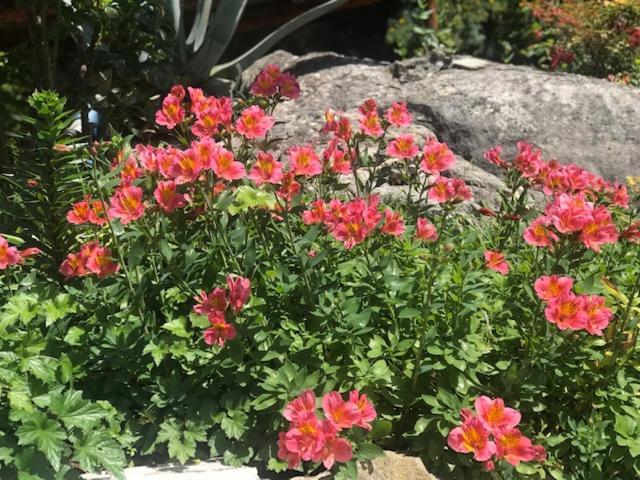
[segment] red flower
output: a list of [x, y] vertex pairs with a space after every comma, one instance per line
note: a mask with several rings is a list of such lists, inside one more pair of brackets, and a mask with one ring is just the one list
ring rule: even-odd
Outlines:
[[385, 116], [388, 122], [392, 125], [399, 127], [407, 126], [411, 123], [412, 119], [410, 114], [408, 111], [406, 102], [395, 102], [386, 110]]
[[121, 224], [127, 224], [138, 219], [144, 214], [145, 206], [142, 200], [143, 191], [140, 187], [132, 186], [127, 186], [119, 188], [110, 200], [109, 216], [116, 218], [120, 218]]
[[316, 406], [316, 397], [312, 390], [305, 390], [298, 397], [287, 404], [283, 412], [284, 417], [295, 425], [303, 423], [311, 416], [315, 416]]
[[232, 152], [223, 148], [220, 148], [214, 153], [212, 163], [212, 168], [216, 176], [228, 181], [232, 181], [246, 177], [246, 171], [244, 165], [240, 162], [236, 161]]
[[360, 128], [363, 133], [368, 136], [376, 138], [380, 137], [384, 132], [379, 119], [377, 112], [370, 112], [360, 116], [359, 123]]
[[112, 254], [109, 248], [101, 246], [96, 243], [92, 243], [82, 247], [87, 249], [86, 253], [83, 253], [81, 248], [81, 256], [87, 256], [85, 265], [87, 270], [101, 278], [103, 278], [119, 271], [120, 265], [113, 260]]
[[545, 310], [545, 316], [549, 322], [557, 325], [560, 330], [567, 330], [565, 329], [577, 330], [584, 329], [587, 324], [587, 316], [584, 310], [583, 298], [570, 293], [556, 299], [549, 303]]
[[489, 460], [496, 451], [496, 446], [493, 441], [489, 441], [489, 432], [478, 418], [473, 416], [468, 416], [460, 426], [452, 429], [447, 438], [447, 442], [450, 448], [459, 453], [473, 453], [475, 460], [482, 462]]
[[531, 440], [523, 435], [517, 428], [509, 428], [496, 434], [496, 445], [497, 449], [496, 454], [496, 458], [503, 458], [509, 463], [514, 466], [518, 466], [521, 461], [532, 461], [536, 456], [536, 452], [533, 448]]
[[584, 328], [592, 335], [603, 335], [603, 331], [609, 324], [613, 316], [613, 315], [610, 309], [605, 306], [605, 297], [594, 295], [583, 295], [583, 306], [586, 317], [586, 324]]
[[395, 236], [400, 236], [405, 232], [405, 227], [403, 219], [401, 215], [397, 212], [393, 212], [390, 208], [386, 208], [384, 214], [384, 222], [380, 230], [384, 233]]
[[494, 399], [484, 396], [479, 396], [475, 401], [474, 405], [480, 420], [485, 427], [494, 435], [503, 430], [513, 428], [519, 424], [521, 419], [521, 415], [517, 410], [505, 406], [503, 399], [499, 398]]
[[262, 151], [258, 151], [256, 161], [248, 176], [256, 185], [260, 185], [264, 183], [278, 184], [282, 182], [283, 176], [282, 164], [274, 159], [273, 155]]
[[437, 240], [439, 236], [436, 228], [428, 219], [424, 218], [417, 218], [415, 238], [421, 240], [429, 242]]
[[502, 253], [494, 251], [486, 250], [484, 253], [485, 262], [485, 266], [490, 269], [495, 271], [503, 275], [508, 275], [510, 267], [509, 266], [505, 259], [505, 255]]
[[73, 224], [78, 225], [90, 222], [90, 207], [88, 199], [87, 199], [77, 202], [72, 205], [72, 209], [67, 212], [66, 218], [68, 222]]
[[334, 391], [324, 395], [322, 400], [323, 410], [327, 418], [338, 431], [349, 428], [359, 421], [361, 417], [360, 411], [355, 403], [348, 401], [344, 401], [340, 393]]
[[540, 299], [548, 302], [553, 301], [567, 294], [571, 293], [573, 286], [573, 280], [569, 277], [565, 277], [554, 275], [549, 276], [542, 276], [535, 281], [534, 288], [537, 295]]
[[437, 175], [441, 172], [449, 169], [455, 164], [455, 156], [445, 143], [441, 143], [434, 139], [430, 139], [428, 143], [424, 146], [422, 159], [420, 165], [421, 169], [425, 172], [432, 175]]
[[288, 152], [288, 156], [291, 170], [295, 176], [305, 176], [309, 177], [318, 175], [322, 173], [322, 164], [312, 147], [308, 145], [291, 147]]
[[228, 295], [228, 302], [230, 307], [236, 312], [241, 310], [248, 300], [251, 294], [251, 283], [249, 279], [244, 277], [239, 276], [233, 277], [228, 275], [227, 280], [227, 284], [229, 292]]
[[209, 320], [212, 326], [204, 331], [204, 340], [207, 345], [217, 344], [218, 346], [223, 347], [227, 340], [231, 340], [236, 337], [237, 333], [235, 327], [225, 321], [223, 313], [209, 316]]
[[0, 235], [0, 270], [5, 270], [10, 266], [15, 265], [21, 262], [22, 258], [17, 248], [9, 245], [7, 241], [4, 237]]
[[162, 181], [158, 183], [154, 193], [154, 197], [160, 206], [165, 212], [170, 213], [179, 208], [183, 208], [186, 204], [186, 200], [184, 195], [176, 192], [177, 187], [176, 183], [172, 181]]
[[386, 152], [389, 156], [400, 159], [409, 159], [418, 155], [419, 149], [414, 140], [413, 136], [409, 134], [400, 135], [390, 142], [387, 148]]
[[221, 288], [218, 287], [209, 293], [202, 291], [194, 298], [198, 303], [193, 307], [194, 312], [207, 316], [213, 316], [219, 313], [224, 313], [228, 304], [225, 291]]
[[242, 111], [240, 118], [238, 118], [235, 125], [238, 132], [248, 139], [264, 138], [269, 130], [272, 128], [275, 122], [273, 118], [265, 113], [263, 109], [256, 105], [254, 105]]
[[377, 417], [377, 413], [374, 407], [365, 394], [360, 394], [359, 390], [352, 390], [349, 395], [349, 402], [353, 403], [357, 408], [359, 412], [359, 418], [355, 425], [367, 430], [372, 430], [371, 422]]
[[171, 91], [163, 100], [161, 109], [156, 112], [155, 120], [158, 125], [163, 125], [170, 129], [175, 128], [175, 126], [183, 121], [185, 116], [185, 111], [181, 104], [184, 97], [184, 89], [179, 85], [173, 87]]
[[524, 230], [523, 235], [525, 241], [530, 245], [542, 247], [551, 247], [554, 242], [558, 241], [558, 237], [548, 228], [551, 222], [547, 217], [542, 216], [537, 218]]

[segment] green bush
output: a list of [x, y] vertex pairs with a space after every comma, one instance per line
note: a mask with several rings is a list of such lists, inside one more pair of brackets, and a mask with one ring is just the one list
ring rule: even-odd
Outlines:
[[[0, 459], [1, 478], [73, 478], [79, 471], [105, 468], [119, 474], [124, 464], [219, 457], [232, 466], [253, 462], [278, 472], [292, 465], [309, 472], [327, 458], [328, 439], [340, 434], [343, 450], [332, 470], [342, 478], [354, 478], [356, 462], [377, 456], [382, 447], [416, 453], [441, 478], [633, 478], [640, 475], [638, 354], [640, 191], [605, 181], [573, 165], [543, 161], [540, 152], [521, 142], [515, 160], [505, 162], [496, 148], [486, 157], [504, 169], [506, 185], [494, 210], [470, 201], [471, 191], [461, 180], [447, 176], [455, 158], [446, 145], [401, 133], [411, 119], [403, 104], [395, 104], [383, 114], [371, 99], [360, 106], [360, 126], [329, 110], [324, 130], [332, 140], [321, 154], [305, 144], [286, 151], [271, 131], [279, 103], [298, 94], [296, 79], [269, 65], [244, 99], [204, 97], [201, 91], [174, 86], [155, 119], [169, 130], [166, 143], [130, 146], [130, 137], [114, 137], [112, 142], [88, 145], [67, 140], [65, 148], [43, 148], [59, 140], [61, 130], [50, 124], [37, 157], [56, 159], [62, 149], [75, 169], [62, 237], [68, 250], [58, 272], [52, 273], [47, 223], [11, 223], [39, 204], [25, 202], [27, 185], [16, 181], [4, 200], [8, 212], [0, 245], [0, 266], [5, 276], [0, 291]], [[547, 457], [529, 445], [514, 458], [497, 448], [493, 467], [461, 453], [475, 450], [455, 443], [460, 413], [467, 428], [468, 409], [481, 395], [502, 400], [521, 414], [518, 439], [544, 447]], [[378, 413], [370, 431], [360, 428], [331, 433], [331, 424], [306, 416], [290, 425], [281, 415], [295, 398], [354, 391], [365, 393]], [[63, 100], [42, 92], [31, 99], [42, 121], [53, 116], [65, 125]], [[573, 291], [542, 301], [538, 280], [553, 274], [573, 279]], [[405, 185], [382, 205], [374, 194], [392, 177]], [[295, 457], [301, 435], [314, 452]], [[47, 170], [33, 170], [34, 180], [44, 185]], [[354, 401], [337, 404], [353, 416]], [[543, 209], [531, 193], [548, 201]], [[51, 197], [38, 197], [47, 208]], [[326, 419], [333, 410], [323, 405]]]

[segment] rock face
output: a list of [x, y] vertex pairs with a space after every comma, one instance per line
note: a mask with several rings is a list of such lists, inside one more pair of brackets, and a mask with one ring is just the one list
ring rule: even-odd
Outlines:
[[[385, 455], [365, 463], [358, 464], [358, 475], [357, 480], [439, 480], [428, 472], [420, 458], [407, 456], [390, 451], [385, 451]], [[327, 471], [317, 476], [313, 477], [294, 477], [289, 480], [331, 480], [331, 475]]]
[[640, 174], [640, 89], [618, 85], [602, 80], [575, 75], [550, 73], [526, 67], [499, 64], [469, 57], [414, 59], [391, 64], [341, 56], [333, 53], [315, 53], [298, 57], [279, 50], [260, 60], [244, 74], [247, 81], [266, 63], [276, 63], [299, 77], [303, 93], [298, 100], [281, 105], [276, 112], [277, 119], [286, 121], [280, 132], [290, 143], [308, 141], [322, 124], [322, 114], [327, 107], [353, 112], [365, 98], [375, 98], [382, 107], [396, 100], [406, 100], [414, 116], [414, 121], [434, 132], [440, 140], [448, 142], [455, 153], [474, 164], [491, 171], [491, 166], [482, 158], [484, 150], [501, 143], [509, 154], [518, 140], [526, 140], [542, 148], [545, 158], [557, 157], [561, 162], [572, 162], [609, 178], [623, 179], [627, 175]]

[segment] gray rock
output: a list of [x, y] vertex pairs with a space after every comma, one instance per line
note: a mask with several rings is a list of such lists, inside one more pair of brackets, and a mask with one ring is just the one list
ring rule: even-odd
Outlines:
[[[385, 451], [385, 455], [370, 461], [358, 464], [358, 480], [439, 480], [428, 472], [423, 463], [418, 457], [413, 457], [400, 454], [390, 451]], [[328, 472], [324, 472], [316, 476], [310, 477], [295, 477], [289, 480], [330, 480], [331, 476]]]
[[[640, 170], [640, 89], [615, 84], [602, 80], [576, 75], [544, 72], [533, 68], [499, 64], [470, 57], [456, 57], [452, 60], [440, 55], [433, 59], [413, 59], [392, 64], [342, 56], [332, 53], [314, 53], [298, 57], [279, 50], [262, 59], [245, 72], [245, 80], [251, 79], [266, 63], [277, 63], [298, 76], [304, 93], [298, 100], [281, 105], [276, 112], [278, 119], [285, 121], [279, 133], [288, 141], [299, 142], [314, 136], [322, 124], [324, 110], [329, 107], [352, 112], [365, 98], [375, 98], [382, 107], [402, 98], [408, 102], [416, 123], [423, 126], [448, 143], [455, 153], [477, 166], [492, 172], [492, 168], [483, 158], [484, 150], [501, 143], [510, 154], [518, 140], [526, 140], [542, 148], [546, 158], [556, 157], [562, 162], [572, 162], [609, 178], [621, 179]], [[465, 166], [466, 174], [483, 175], [480, 170], [472, 171]], [[496, 182], [493, 178], [487, 177], [483, 181]]]

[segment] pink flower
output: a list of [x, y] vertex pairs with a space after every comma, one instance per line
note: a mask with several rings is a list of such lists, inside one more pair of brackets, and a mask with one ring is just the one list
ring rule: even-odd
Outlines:
[[289, 73], [285, 73], [280, 76], [279, 83], [280, 92], [282, 96], [291, 99], [295, 99], [299, 97], [301, 92], [300, 84], [297, 79], [293, 74]]
[[311, 177], [322, 173], [322, 163], [311, 146], [306, 145], [291, 147], [288, 152], [288, 156], [293, 174], [297, 176], [306, 176]]
[[475, 408], [478, 413], [479, 418], [483, 425], [494, 435], [502, 430], [514, 428], [520, 423], [521, 418], [521, 414], [516, 410], [505, 406], [504, 401], [500, 398], [492, 399], [485, 396], [479, 396], [474, 403]]
[[214, 315], [209, 316], [211, 327], [204, 331], [204, 340], [207, 345], [211, 345], [216, 344], [221, 347], [225, 346], [226, 341], [231, 340], [236, 337], [237, 333], [235, 327], [225, 321], [223, 314], [219, 313]]
[[615, 243], [618, 238], [618, 233], [609, 211], [605, 206], [597, 206], [591, 213], [591, 218], [584, 225], [580, 233], [580, 239], [586, 247], [598, 253], [602, 244], [610, 244]]
[[508, 263], [506, 262], [504, 254], [499, 252], [487, 250], [484, 253], [485, 262], [485, 266], [490, 269], [495, 271], [503, 275], [507, 275], [510, 268]]
[[433, 175], [437, 175], [441, 172], [449, 169], [455, 164], [455, 157], [452, 151], [448, 147], [446, 143], [441, 143], [434, 139], [432, 139], [424, 146], [422, 159], [420, 165], [422, 170], [427, 173]]
[[437, 240], [439, 236], [436, 228], [428, 219], [424, 218], [417, 218], [415, 238], [421, 240], [430, 242]]
[[365, 394], [360, 394], [359, 390], [352, 390], [349, 395], [349, 402], [353, 403], [357, 408], [359, 412], [359, 419], [353, 424], [367, 430], [372, 430], [371, 422], [377, 417], [377, 413], [374, 407]]
[[198, 178], [204, 166], [198, 154], [194, 149], [190, 148], [175, 157], [169, 171], [171, 176], [178, 185], [195, 182]]
[[[69, 253], [60, 266], [59, 271], [65, 278], [69, 278], [79, 276], [83, 276], [88, 274], [85, 264], [85, 262], [81, 255], [76, 253]], [[0, 243], [0, 269], [2, 266], [2, 254], [1, 252], [2, 248]]]
[[338, 437], [334, 425], [330, 422], [325, 420], [321, 423], [324, 436], [323, 448], [311, 459], [315, 462], [321, 461], [326, 469], [331, 469], [336, 462], [341, 463], [346, 463], [353, 457], [353, 453], [351, 444], [343, 438]]
[[382, 232], [391, 235], [396, 236], [400, 236], [404, 233], [405, 229], [404, 221], [402, 217], [399, 213], [393, 212], [390, 208], [386, 208], [384, 214], [384, 222], [381, 229]]
[[390, 142], [386, 151], [387, 155], [395, 158], [404, 159], [409, 159], [414, 157], [419, 154], [419, 149], [414, 140], [413, 136], [409, 134], [399, 136]]
[[472, 199], [472, 192], [463, 180], [458, 178], [450, 179], [439, 175], [429, 189], [427, 196], [429, 200], [439, 203], [447, 203], [449, 202], [456, 203]]
[[273, 118], [265, 113], [265, 112], [261, 107], [254, 105], [243, 110], [240, 117], [236, 122], [236, 130], [246, 138], [249, 139], [264, 138], [269, 130], [272, 128], [275, 122]]
[[342, 397], [338, 392], [334, 391], [324, 395], [322, 400], [323, 410], [327, 418], [338, 431], [349, 428], [359, 421], [361, 416], [359, 408], [353, 402], [347, 401], [345, 402]]
[[565, 194], [559, 194], [545, 209], [545, 213], [559, 233], [572, 233], [580, 231], [592, 218], [593, 204], [585, 200], [584, 194], [569, 195]]
[[126, 186], [117, 190], [110, 200], [109, 216], [115, 218], [119, 218], [122, 224], [127, 224], [138, 219], [144, 214], [145, 206], [142, 200], [143, 191], [140, 187], [132, 186]]
[[126, 161], [120, 173], [120, 177], [122, 184], [129, 184], [135, 179], [140, 177], [141, 173], [136, 157], [130, 156]]
[[107, 216], [106, 212], [105, 205], [101, 200], [93, 200], [91, 203], [91, 208], [89, 216], [89, 221], [93, 224], [101, 226], [107, 223]]
[[158, 149], [150, 145], [137, 144], [135, 148], [135, 154], [139, 160], [140, 164], [145, 171], [149, 173], [155, 173], [158, 169], [158, 164], [157, 155]]
[[394, 102], [387, 110], [385, 114], [387, 121], [392, 125], [399, 127], [408, 126], [412, 120], [411, 116], [408, 111], [406, 102]]
[[[170, 93], [163, 99], [162, 108], [156, 112], [155, 120], [158, 125], [163, 125], [170, 129], [176, 128], [174, 127], [183, 121], [185, 116], [185, 111], [181, 104], [182, 100], [179, 95], [179, 90], [176, 90], [177, 95]], [[174, 90], [177, 86], [172, 89], [173, 93]], [[182, 91], [184, 94], [184, 89]]]
[[176, 192], [177, 184], [172, 181], [159, 181], [154, 192], [154, 197], [164, 212], [170, 213], [179, 208], [183, 208], [186, 204], [186, 200], [184, 195]]
[[293, 469], [297, 468], [300, 464], [302, 459], [299, 452], [292, 452], [287, 449], [286, 442], [286, 436], [285, 432], [279, 432], [278, 443], [278, 450], [277, 454], [278, 458], [282, 460], [287, 461], [287, 465], [289, 469]]
[[283, 417], [293, 423], [294, 425], [303, 423], [310, 417], [315, 417], [316, 405], [316, 397], [312, 390], [305, 390], [298, 397], [287, 404], [283, 412]]
[[202, 291], [194, 298], [197, 303], [193, 308], [193, 311], [201, 315], [212, 316], [225, 311], [228, 304], [226, 297], [226, 292], [221, 288], [218, 287], [209, 293]]
[[345, 204], [335, 201], [330, 202], [330, 213], [325, 220], [325, 223], [334, 238], [342, 242], [345, 248], [349, 249], [361, 242], [374, 230], [381, 219], [382, 215], [378, 210], [378, 197], [372, 196], [367, 201], [363, 199], [359, 198]]
[[573, 287], [573, 280], [569, 277], [565, 277], [554, 275], [549, 276], [542, 276], [535, 281], [534, 288], [537, 295], [540, 299], [549, 302], [557, 299], [571, 292]]
[[230, 307], [237, 312], [241, 310], [248, 300], [251, 294], [251, 283], [249, 279], [244, 277], [238, 276], [233, 277], [229, 275], [226, 280], [229, 292], [228, 295], [228, 302]]
[[629, 204], [629, 195], [627, 189], [625, 185], [615, 183], [613, 187], [613, 191], [611, 194], [611, 203], [622, 208], [628, 208]]
[[586, 317], [586, 324], [584, 328], [592, 335], [603, 335], [603, 331], [609, 324], [613, 316], [611, 310], [605, 306], [605, 297], [594, 295], [583, 295], [583, 307]]
[[15, 265], [21, 262], [22, 258], [17, 248], [9, 245], [7, 240], [2, 236], [0, 234], [0, 270], [5, 270], [10, 266]]
[[285, 438], [285, 446], [287, 451], [292, 452], [299, 455], [302, 460], [309, 461], [315, 458], [321, 457], [321, 453], [324, 447], [325, 441], [325, 437], [322, 425], [315, 416], [309, 416], [302, 422], [297, 424], [286, 433]]
[[205, 136], [196, 141], [192, 141], [190, 150], [194, 158], [194, 161], [203, 169], [212, 169], [213, 158], [221, 147], [211, 137]]
[[543, 167], [544, 163], [542, 159], [540, 150], [534, 149], [533, 145], [521, 141], [517, 143], [518, 153], [513, 163], [516, 169], [526, 178], [535, 178]]
[[508, 168], [509, 164], [504, 160], [501, 157], [502, 150], [502, 146], [497, 145], [493, 147], [485, 152], [484, 158], [491, 163], [501, 168]]
[[68, 222], [73, 224], [78, 225], [90, 222], [90, 207], [89, 203], [87, 199], [77, 202], [72, 205], [72, 209], [67, 213], [66, 218]]
[[327, 217], [327, 207], [324, 201], [320, 199], [312, 202], [310, 208], [302, 213], [302, 218], [303, 222], [308, 225], [320, 223], [324, 222]]
[[282, 164], [274, 159], [273, 155], [262, 151], [258, 151], [256, 161], [248, 176], [256, 185], [260, 185], [264, 183], [278, 184], [282, 182], [283, 176]]
[[374, 111], [361, 115], [359, 121], [359, 125], [361, 130], [365, 135], [376, 138], [380, 137], [384, 132], [383, 128], [382, 128], [378, 114]]
[[530, 461], [535, 458], [536, 452], [533, 448], [531, 440], [523, 435], [517, 428], [509, 428], [496, 433], [496, 458], [503, 458], [509, 463], [514, 466], [518, 466], [521, 461]]
[[448, 436], [447, 441], [450, 448], [455, 451], [461, 453], [473, 453], [475, 460], [482, 462], [489, 460], [496, 451], [496, 447], [493, 441], [489, 441], [489, 432], [484, 426], [480, 419], [476, 417], [471, 416], [466, 418], [461, 426], [452, 429]]
[[212, 168], [216, 176], [228, 181], [232, 181], [246, 177], [246, 171], [244, 166], [241, 162], [235, 161], [235, 159], [232, 152], [223, 148], [220, 148], [214, 153], [212, 161]]
[[369, 98], [364, 101], [358, 108], [358, 110], [362, 115], [366, 115], [370, 113], [376, 113], [377, 115], [378, 108], [377, 103], [375, 99]]
[[548, 228], [551, 222], [547, 217], [542, 216], [537, 218], [524, 230], [523, 235], [524, 241], [530, 245], [541, 247], [551, 247], [554, 242], [558, 241], [558, 237]]
[[85, 265], [87, 270], [95, 274], [100, 278], [103, 278], [119, 271], [120, 265], [113, 260], [112, 254], [109, 248], [101, 246], [96, 243], [85, 246], [88, 247], [88, 257]]
[[587, 324], [587, 316], [584, 310], [584, 303], [583, 298], [572, 293], [570, 293], [552, 301], [545, 309], [545, 316], [548, 321], [557, 325], [560, 330], [564, 330], [568, 329], [575, 330], [579, 330], [585, 328]]
[[338, 144], [335, 138], [323, 152], [323, 159], [325, 163], [330, 165], [331, 172], [337, 174], [350, 174], [352, 171], [352, 167], [350, 157]]
[[254, 95], [259, 95], [268, 97], [276, 94], [280, 85], [282, 73], [278, 65], [272, 64], [267, 64], [256, 77], [250, 88], [250, 93]]

